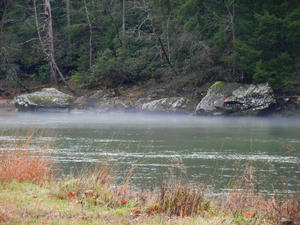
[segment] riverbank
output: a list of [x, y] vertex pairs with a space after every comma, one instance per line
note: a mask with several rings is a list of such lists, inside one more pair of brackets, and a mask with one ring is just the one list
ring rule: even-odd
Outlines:
[[10, 109], [14, 108], [14, 103], [12, 98], [1, 98], [0, 96], [0, 108], [7, 109], [8, 112], [9, 110]]
[[89, 178], [71, 178], [60, 180], [52, 180], [47, 182], [37, 183], [25, 182], [21, 183], [17, 181], [9, 182], [0, 182], [0, 223], [7, 224], [119, 224], [212, 224], [281, 224], [299, 224], [299, 200], [295, 199], [280, 200], [273, 198], [265, 199], [242, 191], [231, 194], [222, 198], [208, 198], [197, 189], [191, 189], [187, 185], [167, 186], [158, 191], [133, 191], [126, 185], [116, 187], [104, 180], [97, 180], [97, 175], [103, 176], [103, 169], [93, 174], [88, 174]]
[[[199, 225], [230, 224], [299, 224], [299, 205], [296, 199], [292, 200], [286, 200], [281, 203], [272, 199], [264, 200], [260, 197], [247, 199], [245, 193], [235, 193], [223, 200], [219, 199], [211, 199], [201, 196], [200, 202], [195, 201], [195, 190], [191, 191], [184, 186], [183, 189], [169, 189], [165, 196], [161, 197], [163, 192], [158, 193], [152, 192], [132, 192], [128, 187], [124, 186], [116, 188], [109, 187], [107, 183], [102, 184], [95, 180], [78, 178], [59, 181], [53, 181], [37, 184], [26, 182], [22, 183], [15, 181], [8, 183], [0, 182], [0, 223], [5, 224], [195, 224]], [[193, 213], [185, 215], [190, 210], [194, 210]], [[282, 216], [293, 217], [293, 220]], [[88, 181], [93, 183], [85, 183]]]
[[271, 87], [267, 84], [250, 85], [238, 83], [220, 82], [207, 84], [197, 88], [189, 84], [185, 87], [181, 86], [181, 88], [164, 84], [160, 86], [154, 85], [150, 85], [131, 87], [124, 87], [112, 89], [80, 90], [79, 96], [70, 95], [65, 89], [46, 88], [30, 93], [23, 94], [11, 99], [1, 99], [0, 106], [8, 107], [16, 106], [17, 111], [60, 111], [64, 112], [72, 110], [92, 111], [99, 113], [105, 113], [114, 111], [129, 112], [168, 113], [219, 116], [270, 116], [281, 117], [298, 116], [300, 113], [300, 96], [294, 95], [275, 95]]
[[124, 178], [123, 183], [117, 185], [114, 181], [114, 167], [102, 166], [90, 171], [86, 171], [77, 176], [59, 177], [55, 176], [55, 167], [51, 160], [47, 159], [46, 154], [37, 153], [31, 154], [28, 150], [22, 151], [0, 151], [0, 223], [5, 224], [198, 224], [233, 224], [270, 224], [295, 225], [300, 224], [300, 211], [299, 196], [293, 196], [269, 197], [256, 195], [253, 191], [251, 176], [243, 184], [239, 190], [218, 196], [210, 196], [206, 194], [204, 185], [192, 186], [186, 182], [174, 181], [167, 181], [155, 189], [133, 189], [130, 184], [131, 174]]

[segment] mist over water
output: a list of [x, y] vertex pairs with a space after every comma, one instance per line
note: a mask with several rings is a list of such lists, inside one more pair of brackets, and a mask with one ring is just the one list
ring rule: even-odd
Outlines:
[[216, 193], [233, 188], [230, 182], [246, 177], [245, 173], [251, 168], [254, 172], [256, 190], [262, 192], [273, 193], [275, 189], [280, 193], [288, 192], [299, 194], [300, 162], [300, 118], [246, 118], [200, 117], [184, 115], [151, 114], [133, 113], [116, 113], [98, 114], [90, 112], [50, 113], [6, 113], [0, 112], [0, 149], [5, 150], [17, 139], [26, 139], [26, 133], [30, 130], [36, 130], [30, 148], [34, 151], [39, 151], [42, 143], [50, 143], [48, 151], [62, 173], [75, 173], [82, 167], [92, 167], [99, 164], [113, 164], [116, 168], [117, 176], [121, 179], [128, 174], [129, 170], [133, 167], [132, 183], [138, 186], [158, 185], [165, 179], [177, 177], [182, 177], [196, 184], [205, 183]]

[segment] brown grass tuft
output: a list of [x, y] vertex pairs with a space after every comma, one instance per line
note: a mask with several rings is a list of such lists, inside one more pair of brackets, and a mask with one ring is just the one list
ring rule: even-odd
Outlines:
[[50, 160], [45, 159], [43, 153], [34, 153], [29, 150], [30, 144], [32, 137], [33, 133], [27, 135], [26, 140], [19, 141], [15, 142], [12, 146], [8, 147], [9, 150], [0, 151], [0, 181], [9, 182], [16, 180], [20, 182], [24, 182], [26, 181], [36, 183], [40, 183], [48, 180], [52, 177], [51, 162]]
[[95, 205], [102, 203], [113, 205], [119, 204], [119, 200], [117, 195], [113, 194], [113, 190], [112, 186], [113, 180], [112, 182], [113, 176], [112, 178], [113, 169], [107, 166], [102, 167], [98, 167], [93, 170], [87, 170], [80, 173], [82, 174], [75, 176], [70, 175], [67, 179], [57, 183], [57, 185], [52, 191], [59, 199], [78, 198], [82, 200], [86, 200], [93, 203]]
[[3, 222], [3, 224], [7, 222], [11, 219], [9, 215], [7, 215], [7, 213], [3, 210], [5, 209], [0, 208], [0, 224], [2, 224]]
[[12, 150], [8, 151], [0, 151], [0, 181], [10, 182], [14, 180], [21, 182], [28, 181], [36, 183], [40, 183], [46, 181], [50, 179], [52, 175], [52, 171], [50, 167], [50, 161], [43, 159], [41, 154], [37, 154], [33, 155], [30, 154], [29, 150]]
[[285, 218], [292, 222], [292, 223], [296, 225], [300, 225], [300, 199], [298, 199], [294, 198], [296, 199], [292, 199], [281, 201], [277, 201], [273, 202], [272, 207], [272, 208], [275, 214], [276, 212], [277, 217], [277, 221], [278, 221], [283, 218]]
[[269, 220], [273, 224], [281, 224], [282, 219], [289, 221], [291, 222], [286, 224], [300, 225], [300, 201], [299, 197], [287, 196], [286, 195], [287, 199], [281, 200], [274, 197], [266, 198], [262, 196], [258, 196], [253, 194], [253, 192], [245, 191], [234, 192], [229, 195], [225, 198], [219, 199], [220, 210], [226, 213], [230, 213], [248, 216], [249, 215], [257, 216], [261, 216]]
[[208, 202], [205, 201], [202, 189], [200, 188], [194, 188], [188, 185], [180, 183], [172, 184], [165, 185], [161, 187], [160, 196], [158, 205], [160, 205], [159, 210], [160, 211], [167, 214], [181, 216], [181, 217], [188, 216], [198, 213], [202, 210], [208, 210], [209, 206]]

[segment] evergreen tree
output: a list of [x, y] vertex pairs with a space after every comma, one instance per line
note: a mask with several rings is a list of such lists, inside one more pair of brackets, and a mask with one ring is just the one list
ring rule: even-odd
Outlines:
[[[55, 58], [61, 71], [67, 78], [79, 83], [105, 84], [107, 87], [126, 84], [134, 84], [152, 79], [156, 80], [163, 79], [168, 80], [175, 76], [184, 76], [188, 74], [197, 74], [198, 84], [222, 79], [229, 81], [250, 82], [254, 83], [269, 82], [277, 92], [291, 91], [296, 80], [300, 43], [300, 7], [297, 0], [269, 0], [261, 1], [239, 0], [124, 0], [58, 0], [51, 1], [53, 25], [53, 39]], [[45, 83], [50, 81], [49, 63], [43, 53], [35, 24], [34, 7], [33, 0], [1, 0], [0, 5], [0, 79], [13, 80], [20, 83], [24, 80], [32, 82]], [[39, 11], [43, 10], [42, 1], [37, 1]]]

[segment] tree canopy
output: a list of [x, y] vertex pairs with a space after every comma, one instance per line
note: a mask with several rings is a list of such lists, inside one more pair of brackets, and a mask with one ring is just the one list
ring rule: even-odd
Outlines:
[[45, 9], [45, 0], [21, 0], [1, 0], [0, 7], [0, 79], [17, 80], [31, 80], [41, 83], [51, 82], [51, 73], [55, 74], [60, 81], [58, 71], [51, 69], [51, 64], [45, 50], [52, 41], [55, 62], [66, 79], [82, 84], [100, 84], [110, 87], [135, 84], [152, 80], [156, 81], [162, 78], [170, 79], [174, 76], [185, 76], [189, 74], [196, 74], [198, 84], [219, 80], [253, 83], [268, 82], [278, 92], [292, 92], [299, 80], [300, 22], [300, 6], [298, 0], [268, 0], [262, 1], [240, 0], [51, 0], [53, 40], [49, 40], [48, 26], [46, 22], [48, 15]]

